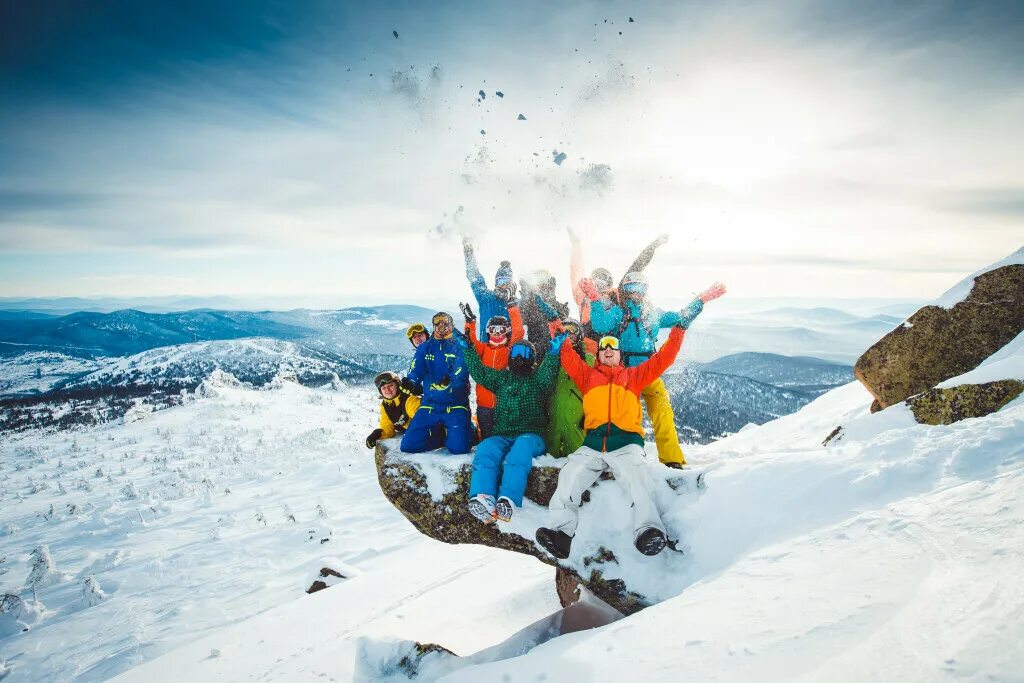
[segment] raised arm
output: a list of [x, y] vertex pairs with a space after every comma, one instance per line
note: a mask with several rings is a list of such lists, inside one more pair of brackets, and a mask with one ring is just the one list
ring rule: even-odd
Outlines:
[[582, 307], [586, 298], [583, 291], [580, 287], [579, 283], [585, 276], [581, 242], [578, 236], [571, 228], [567, 227], [571, 245], [570, 260], [570, 281], [573, 297], [578, 306]]
[[685, 331], [681, 326], [673, 327], [665, 344], [648, 359], [638, 366], [627, 371], [634, 374], [634, 380], [637, 387], [641, 389], [645, 387], [655, 380], [674, 363], [680, 350]]
[[547, 388], [554, 384], [561, 366], [560, 359], [560, 350], [564, 343], [568, 335], [563, 333], [555, 337], [551, 341], [551, 345], [550, 350], [545, 357], [537, 371], [538, 379], [541, 385]]
[[583, 361], [570, 344], [562, 344], [559, 354], [562, 367], [580, 390], [583, 391], [587, 375], [592, 369]]
[[464, 253], [466, 274], [468, 280], [475, 293], [480, 289], [487, 289], [485, 281], [479, 269], [473, 244], [471, 240], [468, 236], [464, 236], [462, 241]]
[[501, 382], [501, 371], [485, 366], [481, 360], [474, 344], [470, 344], [461, 333], [459, 342], [463, 347], [463, 355], [467, 369], [471, 377], [479, 384], [492, 391], [496, 391]]
[[524, 338], [525, 334], [521, 311], [517, 303], [513, 301], [508, 304], [509, 319], [511, 328], [510, 344], [514, 344]]
[[668, 238], [668, 234], [663, 234], [658, 236], [655, 240], [646, 247], [640, 253], [626, 272], [641, 272], [648, 266], [657, 248], [661, 246], [667, 242]]

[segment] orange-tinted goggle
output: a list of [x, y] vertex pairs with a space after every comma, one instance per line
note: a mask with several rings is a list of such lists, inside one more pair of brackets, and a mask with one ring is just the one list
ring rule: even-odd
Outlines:
[[603, 350], [609, 348], [616, 350], [620, 350], [619, 339], [613, 336], [603, 336], [598, 343], [598, 350]]

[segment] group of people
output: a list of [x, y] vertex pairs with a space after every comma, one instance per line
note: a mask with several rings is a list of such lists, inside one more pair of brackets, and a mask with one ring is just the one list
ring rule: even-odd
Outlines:
[[[401, 451], [415, 453], [446, 447], [451, 454], [467, 454], [476, 443], [468, 500], [468, 512], [485, 524], [509, 520], [522, 501], [533, 459], [545, 453], [567, 458], [550, 504], [548, 525], [537, 530], [536, 541], [558, 559], [568, 558], [584, 492], [608, 469], [624, 485], [633, 502], [634, 546], [645, 555], [658, 555], [669, 541], [654, 499], [646, 466], [641, 400], [645, 403], [653, 425], [659, 460], [668, 467], [680, 468], [686, 463], [676, 431], [672, 407], [661, 374], [676, 361], [686, 330], [707, 302], [722, 295], [726, 288], [716, 283], [680, 311], [662, 311], [651, 304], [643, 271], [668, 236], [661, 236], [644, 249], [617, 285], [608, 269], [596, 268], [586, 277], [580, 240], [570, 229], [572, 292], [581, 317], [570, 318], [568, 304], [556, 300], [556, 279], [545, 270], [515, 282], [509, 261], [501, 261], [491, 289], [479, 270], [472, 240], [463, 238], [467, 278], [475, 296], [479, 318], [470, 304], [459, 303], [466, 324], [460, 332], [447, 311], [434, 314], [430, 330], [417, 322], [406, 333], [416, 352], [405, 376], [385, 371], [374, 379], [380, 395], [380, 426], [367, 437], [367, 447], [401, 434]], [[474, 423], [470, 405], [470, 377], [476, 382], [476, 419]], [[657, 349], [657, 337], [662, 328], [671, 328], [666, 343]]]

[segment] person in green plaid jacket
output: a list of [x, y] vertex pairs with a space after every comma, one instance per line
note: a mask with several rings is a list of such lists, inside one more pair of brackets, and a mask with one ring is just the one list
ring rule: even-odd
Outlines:
[[458, 335], [464, 349], [464, 357], [470, 377], [496, 395], [495, 420], [492, 435], [479, 443], [474, 457], [469, 493], [469, 511], [487, 525], [495, 520], [510, 521], [514, 507], [521, 506], [533, 458], [544, 453], [547, 447], [542, 436], [546, 431], [548, 418], [547, 410], [548, 400], [560, 368], [559, 351], [566, 335], [560, 335], [551, 341], [551, 351], [537, 368], [535, 349], [529, 341], [519, 341], [511, 347], [508, 369], [498, 370], [484, 366], [472, 344], [466, 342], [464, 335]]

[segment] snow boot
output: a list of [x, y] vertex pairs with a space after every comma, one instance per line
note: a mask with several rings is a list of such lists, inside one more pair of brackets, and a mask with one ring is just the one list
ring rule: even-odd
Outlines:
[[648, 527], [637, 533], [634, 543], [638, 551], [647, 556], [654, 556], [658, 554], [665, 548], [667, 540], [664, 532], [659, 529], [652, 527]]
[[468, 510], [473, 516], [485, 524], [494, 524], [496, 513], [494, 496], [486, 494], [477, 494], [468, 502]]
[[564, 559], [568, 558], [571, 549], [572, 537], [561, 530], [539, 527], [535, 535], [536, 541], [546, 550], [557, 559]]
[[509, 498], [503, 496], [498, 498], [496, 505], [496, 513], [497, 519], [505, 522], [509, 522], [513, 516], [514, 504]]

